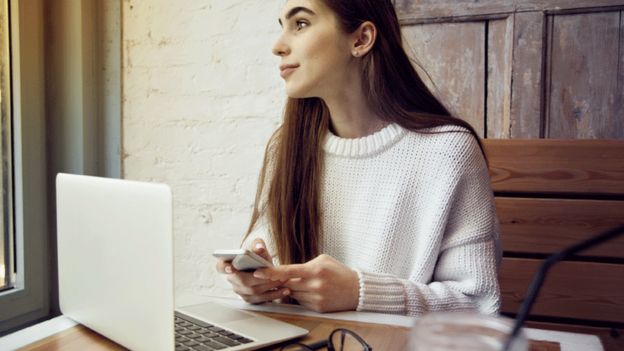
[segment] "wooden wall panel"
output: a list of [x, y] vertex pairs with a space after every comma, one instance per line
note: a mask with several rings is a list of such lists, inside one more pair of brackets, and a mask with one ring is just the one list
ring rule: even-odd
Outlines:
[[620, 18], [619, 35], [620, 39], [619, 46], [620, 50], [618, 80], [616, 100], [616, 104], [615, 115], [619, 117], [621, 120], [624, 119], [624, 11], [620, 11]]
[[[402, 27], [408, 51], [424, 69], [427, 74], [417, 67], [422, 78], [435, 95], [458, 117], [470, 123], [480, 135], [484, 137], [485, 89], [485, 24], [481, 22], [467, 22], [469, 23], [432, 24], [409, 26]], [[431, 80], [427, 79], [427, 75], [431, 76]]]
[[561, 13], [573, 11], [590, 11], [607, 7], [613, 7], [624, 6], [624, 0], [477, 0], [394, 0], [400, 18], [404, 21], [418, 23], [441, 21], [446, 22], [454, 20], [463, 20], [467, 18], [488, 18], [503, 17], [516, 12], [538, 12]]
[[[496, 197], [496, 207], [501, 229], [501, 235], [502, 247], [505, 252], [520, 253], [532, 253], [551, 254], [595, 236], [604, 231], [615, 227], [624, 223], [624, 201], [572, 199], [514, 198]], [[588, 256], [614, 258], [624, 258], [624, 237], [615, 240], [580, 253], [579, 256]]]
[[599, 138], [624, 138], [624, 117], [616, 114], [616, 103], [622, 96], [618, 83], [620, 11], [571, 15], [556, 15], [552, 20], [552, 46], [549, 51], [549, 93], [547, 91], [546, 138], [592, 139]]
[[545, 17], [542, 13], [529, 13], [518, 13], [514, 15], [515, 22], [514, 27], [514, 47], [512, 75], [511, 128], [510, 138], [540, 138], [542, 107], [541, 103], [543, 67], [543, 35]]
[[[531, 311], [531, 315], [538, 315], [615, 322], [624, 322], [624, 269], [624, 265], [588, 262], [559, 262], [551, 270]], [[503, 258], [501, 269], [499, 276], [503, 301], [501, 312], [516, 313], [520, 307], [528, 289], [529, 284], [542, 261], [533, 259]]]
[[488, 21], [488, 45], [487, 56], [488, 60], [487, 81], [487, 106], [486, 118], [487, 138], [492, 138], [505, 139], [510, 137], [511, 89], [511, 74], [513, 31], [513, 15], [505, 19]]
[[[475, 2], [471, 0], [395, 0], [402, 26], [418, 34], [426, 34], [434, 29], [439, 33], [450, 33], [471, 23], [483, 23], [487, 34], [485, 52], [486, 66], [482, 81], [479, 72], [464, 71], [471, 62], [464, 62], [459, 72], [465, 75], [459, 78], [435, 72], [443, 69], [442, 65], [450, 65], [464, 59], [466, 54], [479, 49], [483, 42], [475, 39], [469, 31], [446, 35], [438, 34], [437, 38], [451, 39], [443, 44], [421, 45], [429, 39], [408, 38], [407, 42], [412, 41], [425, 68], [429, 70], [438, 89], [437, 95], [460, 117], [466, 119], [488, 138], [534, 139], [543, 138], [560, 138], [583, 139], [606, 138], [624, 139], [624, 37], [623, 0], [486, 0]], [[470, 90], [465, 99], [457, 96], [458, 87], [448, 87], [448, 79], [462, 79], [461, 86], [476, 88], [481, 82], [485, 85], [483, 113], [483, 130], [475, 115], [481, 115], [479, 90]], [[463, 78], [476, 80], [470, 84]]]

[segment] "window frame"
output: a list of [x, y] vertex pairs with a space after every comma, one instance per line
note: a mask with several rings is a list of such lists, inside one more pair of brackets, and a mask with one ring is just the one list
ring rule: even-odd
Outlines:
[[49, 232], [47, 214], [47, 178], [45, 140], [45, 90], [43, 24], [43, 2], [36, 0], [9, 0], [11, 56], [13, 161], [15, 253], [17, 274], [15, 288], [0, 293], [0, 336], [48, 317], [50, 313], [49, 286], [49, 257], [48, 244]]
[[[0, 186], [2, 190], [2, 197], [3, 207], [0, 216], [0, 221], [2, 233], [2, 245], [0, 245], [2, 261], [1, 263], [6, 263], [4, 267], [0, 272], [3, 277], [0, 281], [0, 292], [6, 290], [14, 283], [13, 268], [14, 264], [13, 253], [13, 242], [14, 238], [13, 219], [13, 186], [12, 182], [13, 172], [12, 133], [11, 108], [10, 97], [11, 99], [10, 64], [10, 46], [9, 13], [9, 6], [8, 0], [0, 0], [1, 7], [0, 12], [0, 23], [7, 26], [1, 32], [0, 45], [4, 46], [0, 60], [3, 65], [0, 70], [0, 118], [2, 118], [0, 125], [4, 126], [0, 132], [0, 161], [3, 166], [0, 176]], [[4, 66], [4, 60], [8, 60]]]

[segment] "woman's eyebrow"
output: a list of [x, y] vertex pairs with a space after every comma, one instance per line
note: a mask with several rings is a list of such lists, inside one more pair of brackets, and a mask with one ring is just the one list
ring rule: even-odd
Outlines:
[[[305, 7], [299, 6], [300, 7], [295, 7], [288, 12], [285, 16], [286, 21], [287, 20], [291, 18], [300, 12], [304, 12], [309, 14], [311, 15], [315, 15], [315, 12]], [[277, 19], [281, 27], [283, 24], [281, 19]]]

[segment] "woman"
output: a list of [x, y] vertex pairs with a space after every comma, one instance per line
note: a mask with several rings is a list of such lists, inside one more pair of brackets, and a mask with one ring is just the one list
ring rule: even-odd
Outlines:
[[238, 272], [227, 262], [219, 261], [216, 268], [226, 275], [235, 292], [250, 304], [287, 297], [312, 310], [322, 312], [353, 310], [416, 315], [432, 311], [455, 310], [477, 310], [483, 313], [497, 313], [500, 303], [497, 270], [500, 258], [497, 223], [486, 163], [476, 133], [465, 122], [451, 117], [446, 109], [430, 93], [416, 73], [403, 49], [399, 24], [391, 0], [288, 0], [278, 20], [283, 30], [272, 51], [281, 58], [280, 73], [285, 82], [288, 98], [283, 123], [273, 136], [267, 148], [252, 220], [243, 245], [275, 263], [274, 267], [259, 269], [252, 273]]

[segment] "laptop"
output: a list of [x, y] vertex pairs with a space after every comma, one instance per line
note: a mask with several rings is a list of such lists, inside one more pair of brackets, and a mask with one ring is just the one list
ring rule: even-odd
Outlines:
[[308, 330], [253, 313], [214, 303], [174, 308], [174, 269], [171, 190], [168, 185], [58, 173], [56, 180], [59, 294], [61, 312], [65, 315], [131, 350], [169, 351], [174, 350], [245, 350], [254, 349], [306, 335]]

